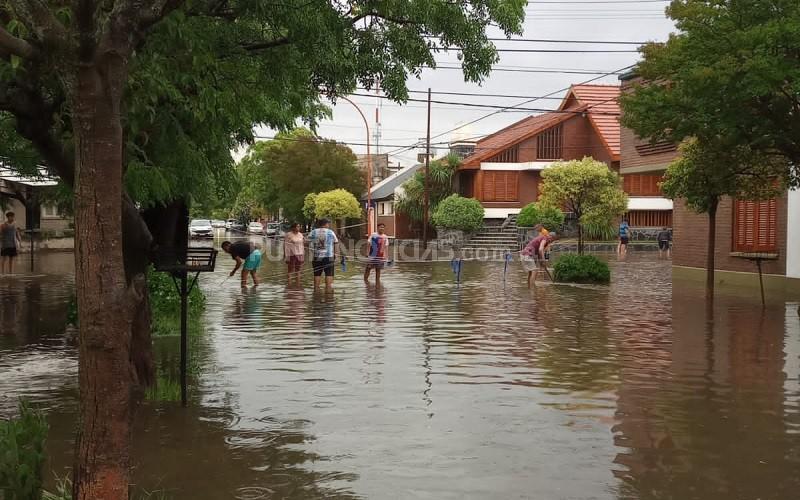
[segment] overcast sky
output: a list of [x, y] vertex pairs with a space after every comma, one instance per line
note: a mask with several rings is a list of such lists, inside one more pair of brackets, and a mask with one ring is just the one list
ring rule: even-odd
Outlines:
[[[664, 10], [669, 2], [657, 0], [532, 0], [527, 7], [523, 38], [555, 40], [650, 41], [663, 41], [674, 28], [673, 22], [665, 17]], [[426, 91], [429, 86], [434, 91], [496, 94], [532, 97], [539, 96], [594, 78], [599, 75], [583, 74], [494, 71], [480, 84], [466, 84], [460, 69], [424, 69], [420, 78], [410, 78], [408, 88], [413, 91]], [[404, 105], [371, 97], [351, 97], [364, 111], [373, 129], [376, 105], [380, 107], [381, 125], [380, 152], [394, 152], [401, 146], [411, 146], [424, 137], [426, 130], [426, 103], [410, 102]], [[638, 53], [501, 53], [496, 68], [514, 69], [583, 70], [611, 72], [635, 63], [639, 57]], [[318, 129], [319, 135], [346, 143], [357, 153], [365, 153], [366, 132], [361, 118], [351, 104], [341, 100], [333, 109], [333, 119], [324, 121]], [[453, 105], [433, 104], [430, 135], [435, 136], [490, 113], [495, 110]], [[634, 45], [565, 44], [496, 41], [497, 48], [592, 50], [633, 50]], [[471, 136], [487, 135], [535, 112], [506, 111], [482, 120], [470, 126], [465, 133]], [[527, 99], [468, 96], [434, 95], [433, 100], [499, 105], [517, 105]], [[418, 148], [390, 155], [390, 162], [406, 166], [415, 162]], [[458, 67], [456, 53], [436, 55], [436, 60], [443, 66]], [[524, 105], [529, 108], [556, 108], [560, 101], [547, 99]], [[618, 76], [608, 76], [595, 81], [599, 83], [618, 83]], [[448, 133], [431, 143], [451, 140], [452, 133]], [[425, 93], [412, 93], [409, 97], [425, 99]], [[260, 129], [259, 135], [271, 136], [273, 131]], [[490, 33], [490, 37], [500, 37], [502, 33]]]

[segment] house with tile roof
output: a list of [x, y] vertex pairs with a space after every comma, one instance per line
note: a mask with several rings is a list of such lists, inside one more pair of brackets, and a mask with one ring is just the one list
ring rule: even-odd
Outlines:
[[[589, 156], [605, 163], [613, 170], [619, 171], [621, 158], [620, 111], [619, 105], [620, 85], [581, 84], [572, 86], [558, 108], [554, 111], [528, 117], [478, 141], [474, 153], [465, 159], [459, 169], [456, 186], [460, 195], [477, 198], [484, 206], [486, 219], [504, 219], [519, 212], [522, 207], [539, 199], [540, 172], [556, 162], [583, 158]], [[633, 221], [651, 222], [644, 214], [650, 216], [662, 214], [671, 218], [672, 202], [660, 195], [657, 185], [647, 186], [652, 192], [642, 195], [643, 191], [638, 187], [629, 191], [630, 197], [628, 217]], [[626, 187], [634, 186], [629, 182]], [[663, 222], [663, 217], [656, 222]]]

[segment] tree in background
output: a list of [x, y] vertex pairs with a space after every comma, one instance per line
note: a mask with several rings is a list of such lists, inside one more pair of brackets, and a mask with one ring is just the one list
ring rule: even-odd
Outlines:
[[[44, 163], [74, 191], [76, 234], [76, 282], [79, 316], [80, 429], [76, 441], [73, 500], [129, 498], [131, 416], [134, 406], [133, 389], [148, 378], [148, 368], [137, 363], [136, 353], [150, 349], [145, 272], [153, 244], [179, 244], [186, 239], [186, 200], [213, 179], [218, 187], [231, 177], [231, 148], [250, 140], [256, 123], [288, 130], [299, 117], [312, 122], [324, 114], [319, 95], [335, 96], [381, 80], [381, 87], [391, 99], [407, 98], [406, 78], [427, 66], [436, 67], [433, 53], [443, 46], [460, 46], [465, 77], [474, 82], [487, 75], [498, 56], [485, 31], [490, 24], [508, 35], [520, 33], [525, 0], [446, 0], [377, 2], [356, 0], [343, 9], [338, 3], [286, 0], [279, 3], [157, 0], [78, 0], [72, 3], [11, 0], [2, 9], [0, 32], [0, 112], [5, 113], [0, 128], [16, 137], [3, 147], [16, 166]], [[163, 213], [140, 214], [138, 208], [174, 207], [166, 218]], [[34, 151], [33, 160], [24, 158], [23, 151]]]
[[788, 182], [786, 161], [781, 157], [771, 156], [755, 151], [745, 146], [731, 147], [723, 143], [710, 143], [699, 140], [690, 140], [681, 146], [681, 157], [668, 167], [661, 187], [665, 195], [673, 199], [682, 199], [690, 209], [698, 213], [705, 213], [708, 217], [707, 250], [706, 268], [707, 272], [706, 293], [708, 299], [713, 299], [715, 279], [716, 215], [721, 197], [728, 196], [757, 200], [772, 197]]
[[284, 217], [291, 220], [304, 220], [303, 208], [307, 194], [342, 188], [359, 198], [366, 190], [365, 174], [358, 168], [355, 155], [349, 148], [333, 141], [320, 139], [307, 129], [296, 129], [290, 132], [278, 134], [275, 139], [254, 144], [248, 155], [239, 165], [240, 177], [243, 188], [236, 205], [260, 206], [272, 211], [283, 210]]
[[304, 199], [304, 202], [302, 210], [303, 215], [307, 223], [311, 223], [314, 220], [316, 211], [316, 203], [317, 193], [308, 193]]
[[735, 151], [742, 146], [771, 155], [782, 155], [789, 159], [784, 165], [794, 184], [800, 182], [800, 62], [796, 56], [800, 51], [800, 2], [793, 0], [775, 0], [712, 2], [705, 0], [674, 0], [666, 11], [676, 22], [678, 33], [671, 35], [668, 42], [647, 44], [642, 49], [643, 59], [635, 71], [644, 80], [620, 100], [624, 110], [622, 121], [641, 137], [678, 143], [689, 138], [697, 138], [701, 144], [714, 144], [713, 149], [728, 147]]
[[453, 194], [442, 200], [438, 203], [436, 208], [431, 217], [431, 221], [434, 226], [443, 228], [460, 230], [469, 233], [474, 233], [483, 227], [485, 210], [479, 201], [473, 198], [466, 198]]
[[627, 196], [621, 186], [620, 177], [605, 164], [589, 157], [583, 159], [556, 163], [552, 167], [542, 171], [542, 181], [539, 203], [543, 206], [560, 207], [573, 214], [577, 221], [578, 229], [578, 253], [582, 255], [584, 250], [584, 224], [611, 225], [617, 217], [621, 216], [627, 209]]
[[[460, 162], [459, 158], [454, 155], [450, 155], [445, 158], [431, 161], [429, 165], [430, 175], [430, 203], [429, 216], [434, 213], [438, 204], [444, 199], [454, 193], [453, 188], [453, 178]], [[403, 193], [396, 201], [396, 210], [406, 214], [415, 222], [422, 222], [424, 218], [424, 192], [425, 176], [424, 167], [421, 167], [414, 175], [402, 185]]]
[[556, 231], [561, 229], [565, 219], [564, 213], [558, 208], [552, 206], [548, 206], [535, 203], [530, 203], [521, 210], [517, 220], [517, 226], [522, 227], [532, 227], [541, 224], [550, 231]]
[[362, 214], [362, 210], [359, 202], [353, 194], [343, 189], [336, 189], [326, 192], [318, 193], [314, 199], [314, 213], [316, 218], [327, 218], [336, 221], [349, 218], [361, 218]]

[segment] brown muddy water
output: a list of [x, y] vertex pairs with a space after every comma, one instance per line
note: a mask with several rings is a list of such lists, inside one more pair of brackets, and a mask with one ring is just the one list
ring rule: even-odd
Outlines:
[[[398, 264], [386, 272], [382, 289], [364, 285], [356, 264], [338, 278], [333, 294], [285, 288], [283, 268], [271, 262], [261, 271], [266, 284], [243, 293], [232, 278], [222, 285], [233, 262], [221, 256], [217, 273], [202, 280], [207, 299], [206, 332], [194, 355], [201, 367], [188, 410], [171, 403], [146, 403], [137, 414], [134, 441], [135, 480], [139, 491], [162, 490], [171, 499], [308, 499], [318, 498], [509, 499], [797, 499], [800, 483], [800, 324], [798, 303], [774, 295], [763, 312], [755, 293], [720, 293], [712, 316], [707, 315], [700, 288], [690, 284], [672, 284], [669, 264], [649, 255], [613, 265], [613, 284], [609, 287], [547, 285], [528, 291], [518, 263], [512, 264], [507, 284], [502, 282], [502, 263], [465, 262], [462, 286], [456, 287], [449, 264]], [[25, 396], [47, 409], [51, 425], [49, 469], [64, 476], [70, 463], [76, 408], [76, 353], [64, 336], [66, 305], [72, 285], [71, 255], [53, 254], [42, 257], [39, 274], [0, 278], [0, 415], [12, 414], [18, 397]]]

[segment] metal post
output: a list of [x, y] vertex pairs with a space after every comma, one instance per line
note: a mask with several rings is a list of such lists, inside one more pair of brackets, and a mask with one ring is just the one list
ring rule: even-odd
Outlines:
[[761, 259], [755, 259], [757, 264], [760, 287], [762, 307], [763, 309], [765, 306], [765, 296], [763, 279], [762, 270]]
[[372, 160], [370, 150], [370, 134], [369, 123], [361, 109], [355, 102], [344, 96], [339, 97], [350, 103], [357, 111], [363, 120], [366, 130], [367, 171], [367, 235], [371, 234], [374, 230], [373, 223], [374, 225], [374, 210], [372, 204], [371, 190], [372, 188]]
[[428, 92], [427, 115], [426, 155], [425, 160], [424, 195], [423, 206], [423, 248], [427, 250], [428, 240], [429, 205], [430, 203], [429, 180], [430, 172], [430, 130], [431, 108], [431, 90], [429, 87]]
[[181, 400], [182, 406], [187, 407], [187, 341], [188, 333], [187, 329], [188, 303], [188, 286], [187, 271], [181, 272], [181, 311], [180, 326], [181, 330], [180, 345], [180, 370]]
[[29, 235], [30, 233], [30, 272], [33, 273], [35, 264], [34, 261], [35, 243], [35, 239], [34, 232], [31, 228]]

